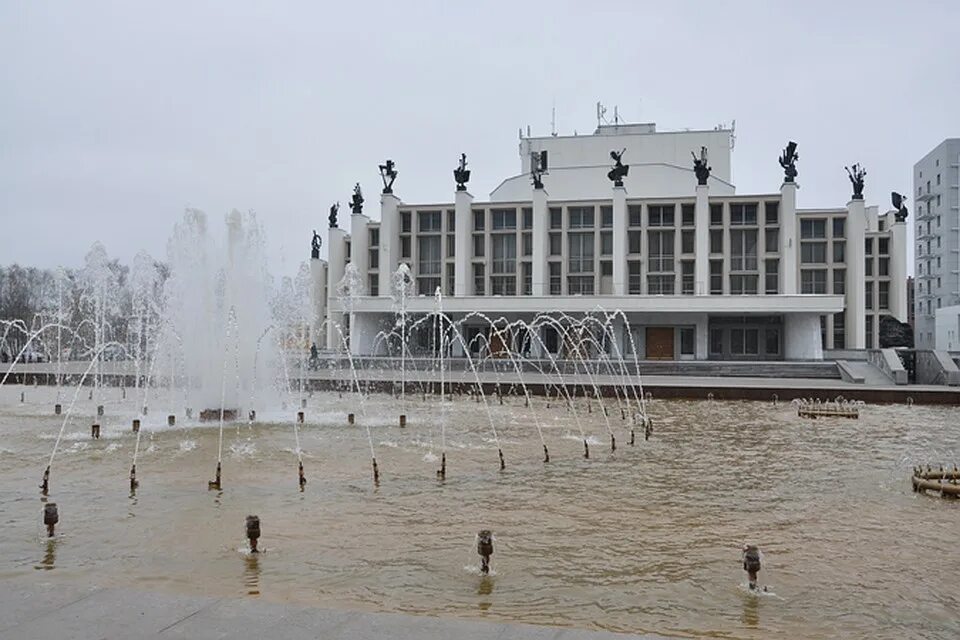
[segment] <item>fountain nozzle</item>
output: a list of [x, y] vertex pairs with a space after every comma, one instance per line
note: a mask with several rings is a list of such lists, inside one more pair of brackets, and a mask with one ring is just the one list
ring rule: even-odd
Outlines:
[[635, 430], [631, 428], [630, 435], [630, 446], [635, 446]]
[[260, 526], [260, 520], [258, 516], [254, 515], [247, 515], [245, 522], [246, 534], [249, 544], [251, 553], [258, 553], [258, 540], [261, 535]]
[[176, 423], [176, 419], [175, 415], [172, 414], [167, 416], [167, 423], [169, 427], [173, 427]]
[[504, 457], [502, 451], [502, 449], [498, 448], [498, 453], [500, 465], [500, 469], [501, 471], [505, 469], [505, 464]]
[[132, 422], [132, 432], [137, 434], [140, 430], [141, 423], [140, 419], [133, 419]]
[[298, 411], [297, 414], [297, 423], [299, 424], [303, 424], [304, 422], [305, 416], [304, 411]]
[[352, 413], [348, 413], [347, 419], [349, 425], [354, 425], [355, 423], [355, 415]]
[[377, 462], [376, 458], [372, 458], [372, 464], [374, 477], [374, 481], [375, 485], [379, 486], [379, 471]]
[[256, 421], [256, 410], [250, 410], [248, 413], [248, 421], [252, 423]]
[[490, 570], [490, 558], [493, 553], [493, 535], [491, 530], [482, 530], [478, 533], [477, 540], [477, 551], [481, 560], [480, 570], [483, 575], [488, 575]]
[[615, 435], [611, 433], [611, 451], [614, 452], [616, 451], [616, 440]]
[[62, 407], [59, 403], [54, 405], [54, 411], [55, 415], [61, 415], [62, 411]]
[[400, 414], [399, 419], [399, 427], [402, 428], [406, 428], [407, 418], [406, 414]]
[[441, 456], [441, 468], [437, 471], [437, 475], [438, 479], [443, 480], [445, 479], [446, 471], [446, 457], [444, 452]]
[[91, 424], [91, 437], [94, 439], [100, 439], [100, 424]]
[[59, 521], [58, 508], [56, 503], [48, 503], [44, 505], [43, 520], [47, 530], [48, 537], [54, 537], [55, 533], [55, 526]]
[[761, 568], [761, 560], [760, 551], [758, 547], [754, 545], [744, 545], [743, 550], [743, 568], [748, 573], [749, 587], [752, 591], [757, 589], [757, 574]]
[[49, 484], [50, 466], [48, 465], [45, 470], [43, 474], [42, 482], [39, 487], [43, 496], [48, 495], [49, 488]]
[[652, 424], [652, 420], [646, 417], [645, 422], [644, 433], [644, 437], [645, 441], [649, 439], [653, 429]]
[[130, 483], [130, 489], [132, 493], [139, 487], [139, 482], [136, 478], [136, 466], [134, 463], [131, 467], [129, 479]]
[[299, 485], [301, 490], [303, 490], [305, 485], [307, 482], [304, 470], [302, 461], [299, 461], [298, 463]]
[[584, 457], [585, 459], [589, 459], [590, 455], [589, 454], [589, 446], [588, 442], [585, 438], [583, 441], [584, 447]]
[[544, 463], [548, 463], [550, 462], [550, 458], [548, 449], [546, 445], [544, 443], [543, 447], [544, 455]]
[[212, 481], [208, 481], [208, 490], [221, 490], [222, 487], [221, 482], [221, 464], [219, 461], [216, 468], [215, 480]]

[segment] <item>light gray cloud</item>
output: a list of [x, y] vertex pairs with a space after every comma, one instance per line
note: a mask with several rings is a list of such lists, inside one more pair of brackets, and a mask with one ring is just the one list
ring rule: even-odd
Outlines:
[[277, 266], [289, 274], [308, 253], [311, 228], [324, 228], [329, 203], [347, 200], [353, 183], [360, 179], [376, 208], [377, 163], [389, 156], [398, 162], [397, 194], [406, 201], [452, 200], [451, 171], [460, 152], [468, 152], [473, 172], [472, 191], [481, 198], [518, 168], [516, 129], [530, 124], [534, 133], [547, 134], [554, 104], [561, 133], [592, 131], [596, 99], [618, 106], [626, 120], [657, 121], [659, 128], [702, 128], [737, 119], [734, 179], [740, 193], [776, 191], [780, 183], [776, 156], [788, 138], [800, 142], [800, 206], [840, 206], [850, 193], [842, 165], [860, 161], [868, 168], [868, 203], [887, 206], [890, 190], [912, 191], [911, 165], [944, 137], [959, 135], [960, 71], [955, 29], [960, 22], [960, 5], [954, 2], [657, 3], [491, 2], [430, 2], [411, 3], [95, 2], [58, 3], [8, 2], [0, 6], [0, 262], [77, 265], [95, 238], [103, 241], [111, 254], [127, 261], [141, 248], [161, 257], [172, 223], [188, 203], [215, 215], [233, 208], [257, 210], [266, 227]]

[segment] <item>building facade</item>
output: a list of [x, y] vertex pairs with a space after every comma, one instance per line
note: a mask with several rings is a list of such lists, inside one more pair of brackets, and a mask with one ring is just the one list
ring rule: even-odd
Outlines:
[[[906, 226], [856, 196], [844, 208], [798, 209], [793, 158], [786, 158], [784, 183], [766, 193], [738, 195], [731, 180], [731, 130], [720, 128], [704, 131], [658, 132], [654, 124], [601, 126], [590, 136], [520, 137], [521, 172], [502, 181], [486, 201], [477, 201], [461, 183], [450, 202], [406, 204], [387, 187], [381, 195], [378, 222], [356, 209], [350, 219], [350, 231], [330, 228], [326, 298], [314, 302], [325, 315], [326, 332], [318, 332], [318, 344], [363, 355], [387, 354], [385, 335], [396, 322], [399, 266], [406, 265], [402, 311], [415, 317], [441, 309], [466, 339], [451, 350], [456, 357], [466, 350], [496, 349], [504, 338], [490, 326], [603, 313], [615, 328], [606, 347], [644, 359], [818, 360], [825, 349], [878, 347], [880, 317], [886, 313], [906, 321]], [[536, 337], [513, 335], [517, 350], [531, 357], [563, 353], [564, 346], [549, 322], [535, 325]], [[625, 169], [618, 177], [614, 160], [620, 152]]]
[[[960, 138], [950, 138], [942, 142], [914, 165], [914, 191], [916, 203], [915, 300], [915, 322], [914, 326], [915, 346], [922, 349], [947, 348], [937, 343], [937, 315], [948, 317], [948, 313], [938, 314], [937, 309], [960, 305]], [[940, 323], [945, 326], [950, 323], [945, 319]]]

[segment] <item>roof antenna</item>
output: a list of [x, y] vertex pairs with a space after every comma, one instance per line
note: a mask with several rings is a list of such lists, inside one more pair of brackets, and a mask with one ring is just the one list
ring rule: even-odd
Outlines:
[[529, 123], [527, 126], [527, 136], [528, 138], [531, 137], [531, 129]]
[[598, 128], [607, 123], [605, 119], [606, 109], [599, 100], [596, 104], [597, 116], [597, 124]]
[[556, 114], [555, 103], [552, 108], [551, 119], [551, 136], [555, 137], [557, 136], [556, 123]]
[[618, 106], [614, 105], [614, 124], [619, 124], [620, 120], [618, 110]]
[[736, 125], [736, 121], [734, 118], [731, 125], [730, 142], [730, 147], [731, 151], [735, 149], [736, 136], [735, 131]]

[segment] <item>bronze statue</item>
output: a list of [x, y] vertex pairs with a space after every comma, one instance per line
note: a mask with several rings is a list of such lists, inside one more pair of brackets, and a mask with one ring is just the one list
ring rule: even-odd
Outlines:
[[[398, 174], [395, 168], [395, 163], [391, 160], [387, 158], [385, 164], [379, 165], [379, 169], [384, 186], [382, 192], [384, 194], [393, 194], [392, 186]], [[355, 210], [355, 213], [360, 212]]]
[[702, 186], [707, 184], [707, 181], [712, 171], [712, 167], [708, 166], [708, 156], [706, 147], [702, 145], [700, 152], [700, 157], [698, 158], [695, 153], [691, 152], [694, 162], [694, 171], [698, 181], [698, 185]]
[[853, 187], [853, 191], [852, 200], [863, 200], [864, 178], [867, 172], [857, 162], [851, 167], [845, 167]]
[[341, 203], [337, 202], [330, 207], [329, 220], [329, 228], [337, 228], [338, 224], [338, 212]]
[[793, 183], [798, 174], [796, 167], [796, 161], [800, 158], [796, 151], [797, 143], [791, 140], [779, 158], [779, 162], [785, 173], [785, 182], [789, 183]]
[[904, 222], [908, 216], [908, 211], [905, 202], [906, 198], [897, 192], [892, 192], [891, 195], [892, 203], [895, 210], [895, 218], [896, 222]]
[[610, 157], [614, 160], [615, 164], [613, 168], [608, 172], [607, 177], [613, 182], [615, 187], [623, 187], [623, 178], [627, 176], [629, 171], [629, 166], [622, 163], [622, 157], [625, 152], [625, 148], [619, 152], [613, 151], [610, 152]]
[[[364, 200], [359, 183], [356, 183], [354, 189], [351, 199], [351, 209], [353, 214], [361, 214]], [[386, 191], [383, 193], [390, 193]]]
[[466, 191], [466, 185], [470, 178], [470, 171], [466, 167], [467, 165], [465, 153], [462, 152], [458, 168], [454, 169], [454, 176], [457, 184], [456, 191]]
[[542, 177], [547, 171], [547, 150], [537, 152], [531, 152], [531, 176], [534, 189], [543, 189]]
[[313, 231], [312, 246], [311, 255], [313, 259], [319, 259], [319, 252], [322, 244], [322, 240], [319, 234], [314, 229]]

